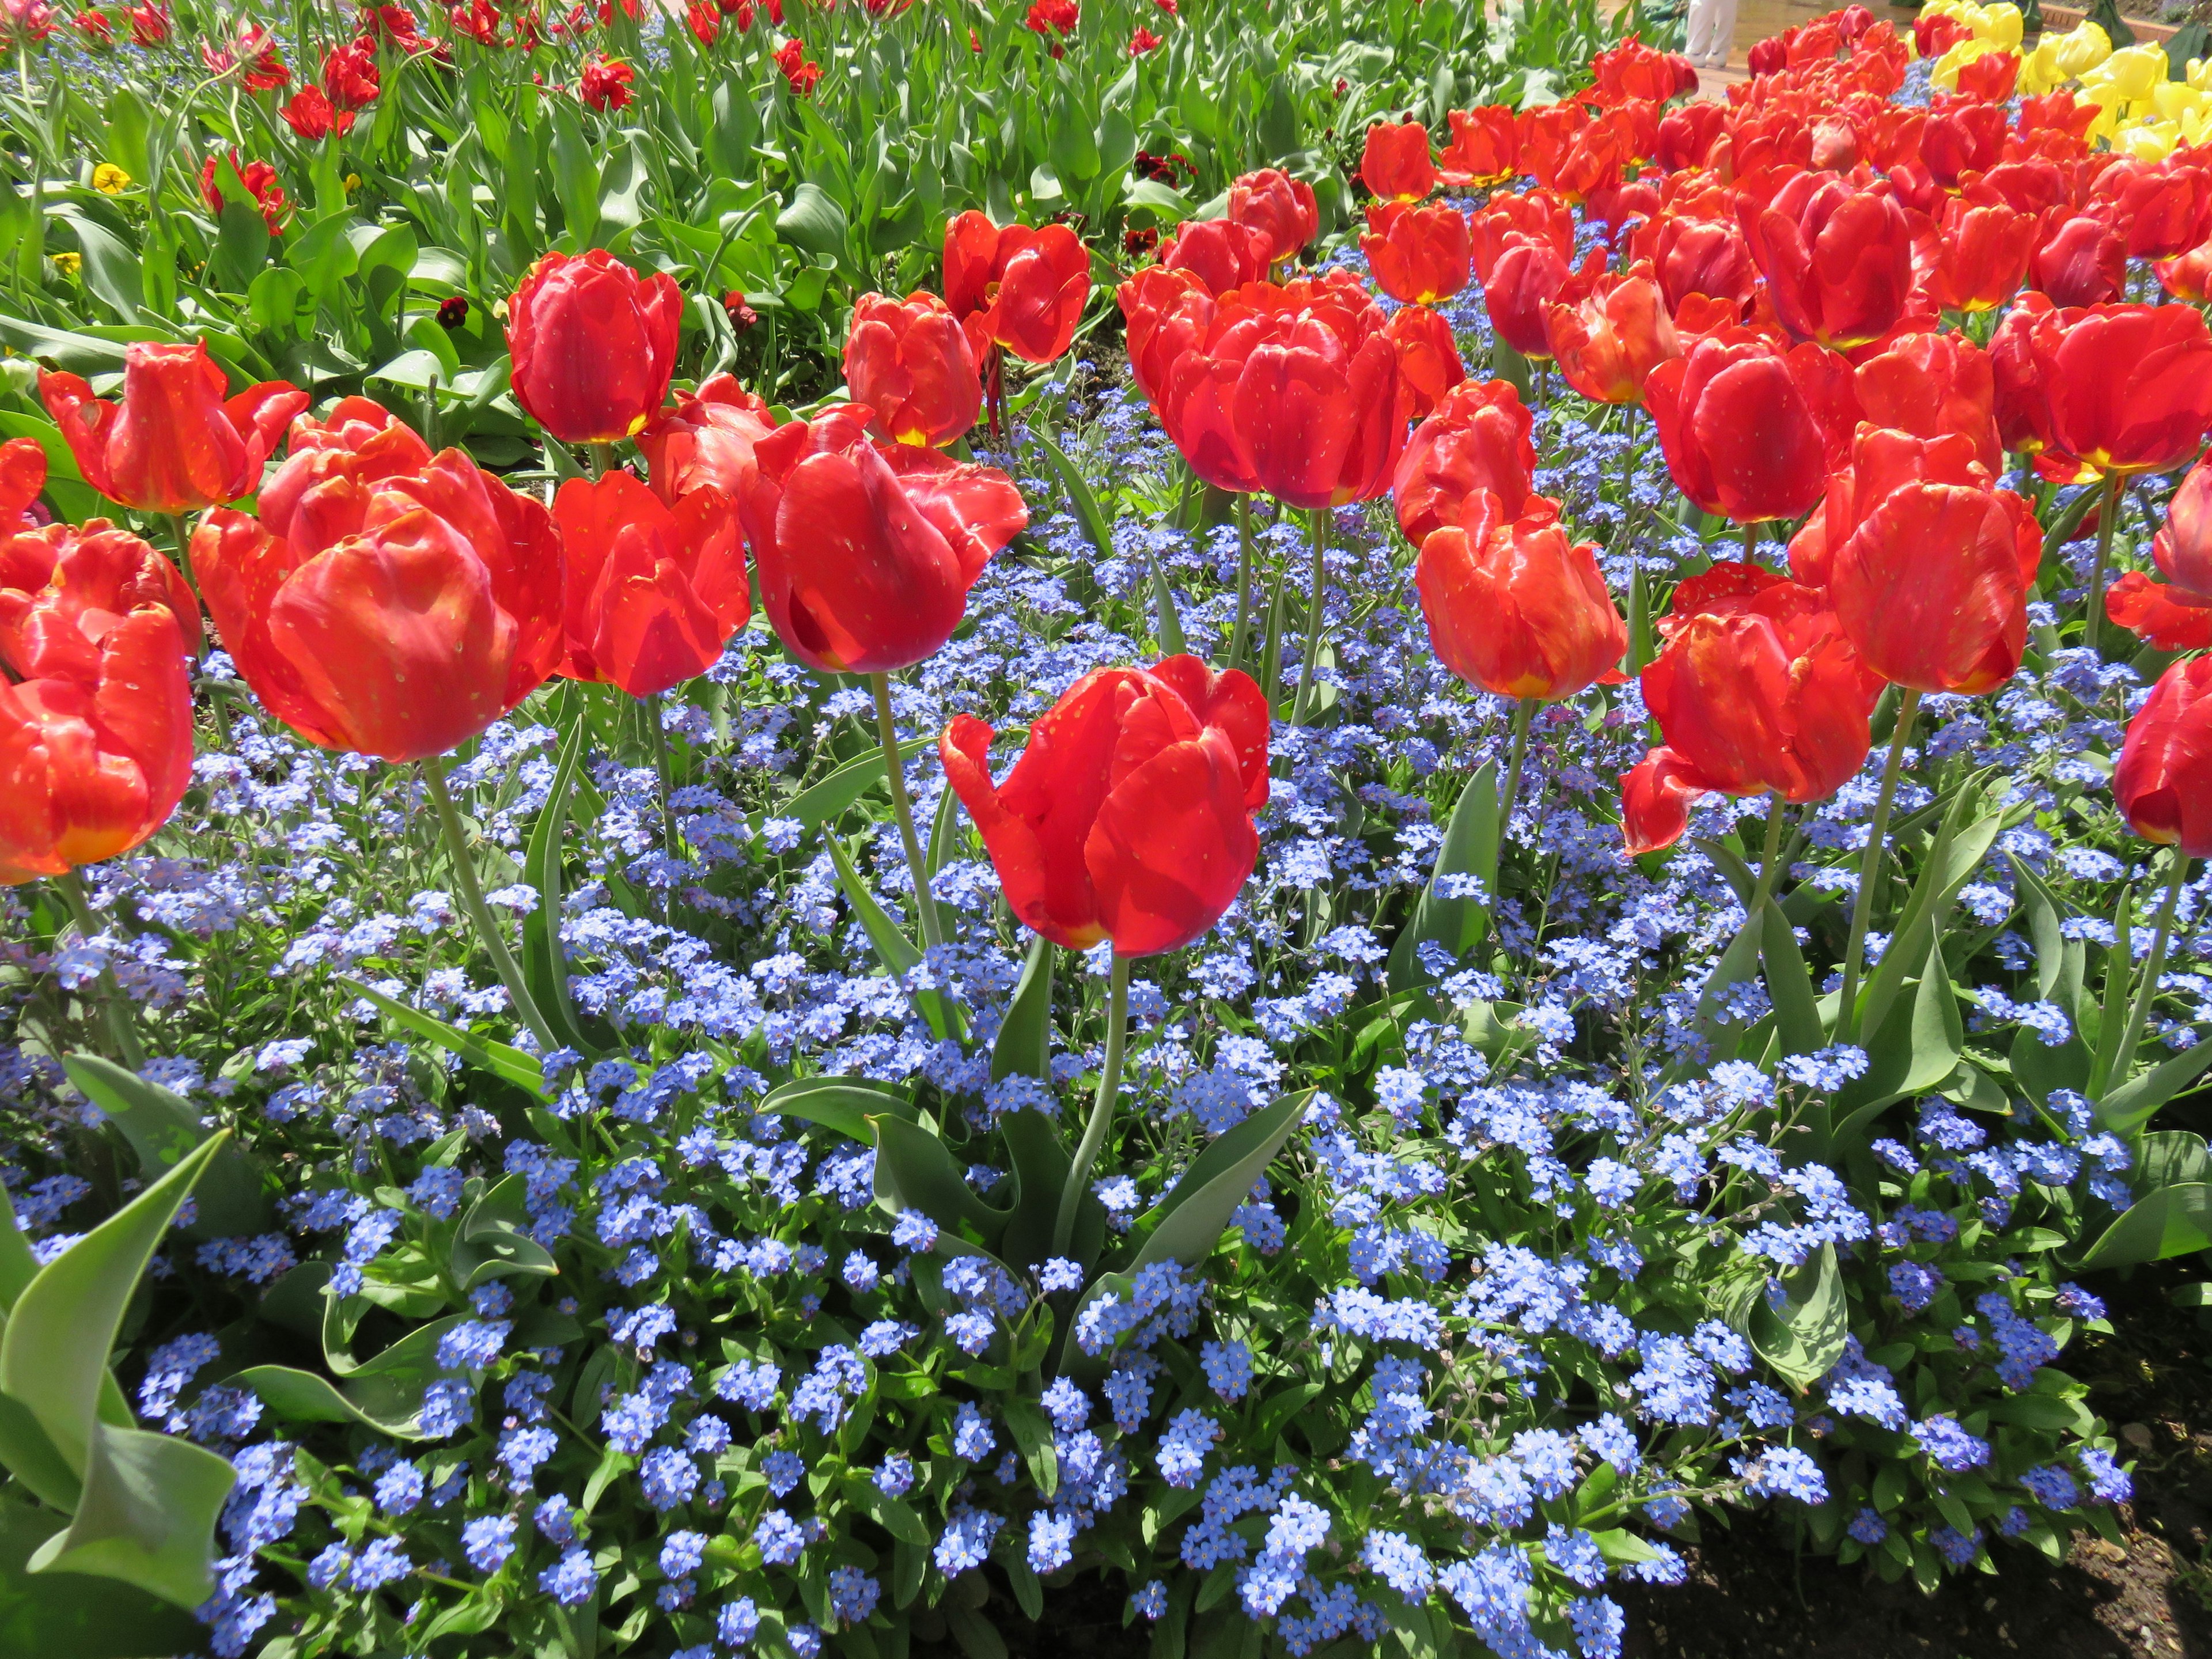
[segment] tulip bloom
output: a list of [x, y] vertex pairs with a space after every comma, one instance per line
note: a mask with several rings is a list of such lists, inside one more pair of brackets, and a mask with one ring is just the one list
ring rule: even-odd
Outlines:
[[852, 398], [873, 410], [872, 430], [886, 441], [934, 447], [951, 443], [970, 429], [981, 409], [982, 390], [977, 362], [959, 321], [942, 300], [919, 290], [903, 301], [871, 292], [856, 301], [842, 362]]
[[2166, 520], [2154, 538], [2153, 553], [2158, 569], [2172, 583], [2199, 594], [2212, 595], [2212, 455], [2199, 460], [2185, 478], [2169, 504]]
[[1553, 353], [1545, 325], [1546, 310], [1570, 281], [1571, 272], [1566, 261], [1551, 242], [1516, 232], [1509, 234], [1496, 261], [1483, 278], [1484, 298], [1497, 333], [1525, 358], [1548, 359]]
[[1795, 176], [1762, 208], [1747, 198], [1739, 203], [1739, 220], [1753, 260], [1766, 278], [1777, 315], [1791, 335], [1837, 349], [1877, 339], [1899, 320], [1912, 288], [1911, 228], [1903, 210], [1891, 197], [1871, 191], [1855, 191], [1834, 177], [1807, 173]]
[[1439, 181], [1453, 187], [1489, 186], [1513, 175], [1518, 161], [1518, 131], [1512, 110], [1503, 105], [1489, 105], [1473, 111], [1449, 111], [1448, 117], [1451, 137], [1437, 161]]
[[1229, 194], [1227, 218], [1237, 223], [1261, 229], [1267, 234], [1271, 246], [1271, 263], [1279, 264], [1296, 257], [1319, 233], [1318, 201], [1310, 185], [1273, 167], [1239, 176], [1232, 183]]
[[399, 763], [443, 754], [512, 710], [552, 672], [562, 656], [561, 552], [550, 512], [535, 499], [515, 492], [456, 450], [445, 450], [416, 473], [362, 481], [342, 467], [253, 517], [225, 508], [212, 514], [193, 536], [193, 566], [224, 644], [263, 704], [312, 743]]
[[2212, 296], [2212, 240], [2174, 258], [2157, 260], [2153, 269], [2165, 292], [2172, 298], [2199, 305]]
[[1750, 566], [1721, 565], [1680, 586], [1666, 624], [1668, 644], [1640, 676], [1644, 697], [1666, 741], [1622, 778], [1622, 817], [1627, 851], [1638, 854], [1670, 846], [1685, 832], [1690, 804], [1708, 791], [1747, 796], [1772, 792], [1797, 805], [1824, 799], [1859, 772], [1869, 748], [1869, 716], [1881, 691], [1818, 592]]
[[308, 406], [308, 395], [284, 381], [261, 382], [229, 398], [224, 371], [209, 356], [204, 340], [187, 344], [133, 343], [125, 347], [123, 396], [119, 405], [95, 398], [88, 382], [72, 373], [40, 371], [40, 397], [68, 444], [86, 483], [110, 500], [142, 511], [173, 515], [238, 499], [258, 489], [264, 464], [292, 417]]
[[2005, 304], [2022, 286], [2039, 232], [2037, 219], [2000, 200], [1978, 204], [1955, 198], [1946, 206], [1935, 246], [1936, 258], [1925, 278], [1926, 298], [1941, 309], [1972, 313], [1989, 310]]
[[1368, 210], [1368, 230], [1361, 234], [1360, 245], [1378, 288], [1401, 302], [1426, 306], [1457, 294], [1468, 285], [1472, 272], [1468, 224], [1461, 211], [1449, 205], [1420, 206], [1386, 204]]
[[1204, 279], [1194, 271], [1150, 265], [1121, 285], [1115, 296], [1125, 318], [1127, 350], [1136, 386], [1156, 407], [1159, 406], [1171, 368], [1184, 353], [1204, 346], [1218, 309]]
[[2176, 847], [2185, 857], [2212, 856], [2212, 702], [2206, 696], [2212, 685], [2212, 658], [2197, 657], [2170, 665], [2132, 719], [2112, 776], [2115, 802], [2134, 831], [2148, 841]]
[[1197, 658], [1176, 655], [1149, 669], [1109, 667], [1086, 673], [1032, 725], [1027, 746], [1003, 783], [994, 785], [988, 763], [992, 727], [970, 715], [957, 715], [940, 738], [939, 753], [949, 782], [975, 821], [1016, 918], [1057, 945], [1082, 951], [1109, 939], [1121, 957], [1162, 954], [1195, 941], [1215, 925], [1253, 872], [1259, 845], [1251, 815], [1267, 799], [1270, 714], [1261, 690], [1239, 670], [1216, 673]]
[[947, 224], [944, 251], [945, 301], [954, 316], [968, 325], [980, 356], [982, 348], [994, 344], [1035, 363], [1053, 362], [1066, 352], [1090, 295], [1090, 257], [1078, 236], [1065, 225], [997, 227], [985, 214], [969, 210]]
[[1196, 276], [1212, 295], [1218, 296], [1247, 283], [1267, 280], [1273, 258], [1273, 240], [1268, 232], [1256, 226], [1239, 224], [1229, 218], [1187, 222], [1158, 247], [1158, 264], [1170, 270], [1187, 270]]
[[763, 399], [741, 387], [732, 377], [723, 374], [711, 378], [693, 392], [679, 393], [672, 408], [664, 410], [639, 437], [638, 444], [648, 464], [650, 483], [665, 504], [672, 506], [687, 495], [703, 487], [715, 487], [733, 501], [743, 501], [757, 473], [753, 447], [775, 428], [773, 415]]
[[1421, 305], [1407, 305], [1391, 315], [1384, 332], [1398, 355], [1401, 376], [1412, 392], [1409, 416], [1418, 422], [1431, 413], [1449, 392], [1466, 380], [1466, 369], [1449, 325], [1437, 313]]
[[169, 562], [134, 535], [96, 521], [80, 529], [59, 524], [16, 537], [0, 553], [0, 884], [14, 885], [118, 855], [143, 843], [167, 819], [191, 780], [193, 755], [191, 700], [184, 658], [198, 633], [198, 605]]
[[1865, 420], [1875, 426], [1932, 438], [1948, 433], [1960, 434], [1972, 442], [1976, 458], [1994, 478], [2002, 470], [2000, 442], [1994, 413], [1994, 373], [1988, 354], [1959, 334], [1924, 333], [1905, 336], [1857, 366], [1853, 377], [1856, 395]]
[[2025, 343], [2046, 400], [2045, 441], [2103, 472], [2126, 474], [2169, 470], [2195, 458], [2212, 422], [2212, 337], [2201, 313], [2188, 305], [2113, 305], [2046, 312], [2033, 319]]
[[683, 298], [672, 278], [659, 271], [644, 278], [601, 248], [578, 256], [549, 252], [533, 265], [513, 300], [507, 326], [515, 396], [524, 410], [555, 439], [569, 443], [614, 443], [639, 434], [665, 403], [675, 366]]
[[755, 445], [756, 475], [739, 509], [758, 572], [763, 605], [781, 639], [801, 661], [827, 672], [891, 672], [921, 661], [942, 647], [963, 617], [965, 594], [992, 556], [1027, 525], [1027, 510], [1012, 480], [996, 469], [954, 462], [939, 452], [901, 445], [878, 447], [865, 435], [869, 410], [846, 404], [781, 427]]
[[1645, 380], [1644, 393], [1674, 483], [1697, 506], [1741, 523], [1796, 516], [1808, 510], [1823, 493], [1827, 469], [1827, 438], [1820, 417], [1826, 353], [1808, 343], [1784, 353], [1764, 338], [1741, 330], [1699, 340], [1686, 356], [1659, 363]]
[[615, 684], [634, 697], [647, 697], [699, 675], [720, 659], [727, 640], [747, 624], [750, 612], [744, 557], [733, 504], [720, 490], [703, 487], [681, 498], [671, 510], [646, 486], [623, 472], [611, 472], [597, 481], [569, 479], [557, 491], [553, 509], [564, 565], [566, 656], [558, 672], [569, 678]]
[[2212, 647], [2212, 595], [2194, 592], [2171, 584], [2154, 581], [2138, 570], [2124, 573], [2105, 592], [2105, 615], [2113, 623], [2133, 633], [2154, 649], [2170, 653], [2201, 651]]
[[1691, 295], [1705, 295], [1735, 306], [1739, 317], [1759, 288], [1759, 276], [1741, 231], [1728, 222], [1668, 216], [1660, 222], [1654, 235], [1652, 259], [1656, 277], [1670, 313], [1679, 313]]
[[1412, 203], [1426, 198], [1437, 187], [1437, 177], [1425, 125], [1416, 122], [1371, 125], [1367, 131], [1360, 169], [1360, 179], [1375, 197], [1383, 203]]
[[1627, 630], [1595, 562], [1595, 544], [1571, 542], [1553, 507], [1514, 523], [1494, 516], [1495, 498], [1483, 495], [1461, 522], [1438, 528], [1424, 541], [1416, 567], [1416, 582], [1432, 647], [1443, 664], [1460, 678], [1500, 696], [1553, 701], [1574, 696], [1616, 669], [1628, 645]]
[[1587, 398], [1613, 404], [1641, 403], [1643, 385], [1657, 364], [1680, 356], [1682, 349], [1650, 265], [1639, 264], [1625, 275], [1600, 274], [1587, 286], [1573, 283], [1544, 311], [1547, 342], [1568, 385]]
[[48, 464], [43, 446], [34, 438], [20, 437], [0, 443], [0, 547], [4, 547], [4, 539], [44, 523], [43, 511], [35, 506], [45, 485]]
[[1465, 382], [1449, 392], [1413, 432], [1395, 469], [1393, 484], [1394, 502], [1401, 528], [1417, 548], [1443, 526], [1459, 522], [1470, 504], [1486, 492], [1496, 501], [1495, 511], [1510, 522], [1523, 517], [1533, 497], [1533, 417], [1510, 382], [1496, 380]]
[[2030, 276], [2034, 286], [2058, 307], [2083, 307], [2100, 305], [2121, 297], [2125, 289], [2127, 253], [2124, 237], [2103, 219], [2090, 214], [2067, 215], [2063, 209], [2054, 209], [2039, 227], [2040, 242], [2031, 260]]

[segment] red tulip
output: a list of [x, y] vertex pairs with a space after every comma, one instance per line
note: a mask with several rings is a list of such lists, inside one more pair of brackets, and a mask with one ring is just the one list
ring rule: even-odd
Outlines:
[[2212, 228], [2212, 174], [2185, 151], [2156, 164], [2116, 163], [2100, 176], [2092, 191], [2093, 204], [2109, 203], [2112, 219], [2124, 232], [2126, 254], [2136, 258], [2163, 258], [2178, 255], [2202, 242]]
[[1031, 726], [1027, 747], [1001, 784], [994, 785], [988, 763], [992, 727], [970, 715], [957, 715], [939, 741], [946, 778], [976, 823], [1016, 918], [1060, 945], [1081, 950], [1110, 939], [1117, 956], [1140, 957], [1176, 950], [1203, 936], [1235, 900], [1255, 865], [1258, 842], [1251, 816], [1267, 799], [1270, 714], [1260, 689], [1238, 670], [1216, 674], [1197, 658], [1176, 655], [1152, 667], [1096, 669], [1079, 680]]
[[1296, 257], [1319, 234], [1318, 203], [1311, 185], [1277, 169], [1268, 168], [1240, 176], [1233, 181], [1229, 193], [1228, 216], [1232, 222], [1263, 230], [1270, 239], [1273, 262], [1279, 263]]
[[670, 507], [629, 474], [617, 471], [595, 481], [569, 479], [557, 491], [553, 509], [564, 565], [566, 656], [558, 672], [569, 678], [617, 685], [634, 697], [647, 697], [702, 674], [720, 659], [728, 638], [744, 627], [750, 613], [746, 568], [733, 503], [711, 486], [695, 490]]
[[665, 505], [672, 506], [690, 493], [705, 487], [716, 488], [735, 502], [744, 499], [758, 473], [753, 448], [775, 428], [773, 416], [764, 401], [743, 388], [725, 374], [710, 378], [695, 392], [679, 392], [672, 407], [663, 411], [637, 439], [647, 463], [651, 484]]
[[261, 382], [227, 399], [225, 373], [208, 355], [204, 340], [188, 344], [134, 343], [125, 347], [122, 401], [117, 405], [95, 398], [87, 381], [72, 373], [40, 371], [40, 394], [67, 442], [86, 483], [112, 501], [145, 512], [174, 514], [237, 499], [258, 489], [264, 464], [289, 420], [309, 404], [308, 395], [284, 381]]
[[1580, 394], [1595, 401], [1613, 404], [1640, 403], [1644, 382], [1657, 364], [1681, 355], [1682, 349], [1650, 265], [1639, 263], [1626, 275], [1601, 274], [1588, 284], [1572, 283], [1544, 312], [1547, 342], [1567, 383]]
[[32, 530], [51, 520], [38, 501], [46, 479], [47, 460], [43, 446], [34, 438], [19, 437], [0, 443], [0, 542], [21, 532]]
[[1732, 331], [1700, 339], [1686, 355], [1658, 364], [1644, 382], [1644, 401], [1652, 414], [1671, 475], [1682, 491], [1699, 507], [1742, 523], [1798, 516], [1819, 501], [1826, 482], [1827, 437], [1820, 417], [1826, 354], [1808, 343], [1785, 352], [1747, 331]]
[[2150, 842], [2177, 847], [2185, 857], [2212, 856], [2212, 702], [2205, 699], [2212, 685], [2212, 658], [2200, 656], [2173, 664], [2161, 675], [2148, 699], [2132, 717], [2113, 775], [2114, 801], [2135, 833]]
[[198, 632], [198, 605], [169, 562], [137, 537], [98, 520], [81, 529], [59, 524], [18, 535], [0, 550], [0, 884], [13, 885], [116, 856], [141, 844], [167, 821], [191, 779], [193, 754], [191, 699], [184, 660]]
[[2020, 56], [2006, 51], [1985, 53], [1960, 67], [1957, 78], [1958, 94], [1999, 106], [2008, 103], [2014, 94], [2021, 64]]
[[1627, 850], [1636, 854], [1669, 847], [1684, 832], [1689, 805], [1707, 791], [1747, 796], [1772, 791], [1799, 805], [1826, 799], [1859, 772], [1870, 745], [1868, 719], [1880, 690], [1817, 592], [1747, 565], [1721, 565], [1680, 586], [1666, 623], [1667, 646], [1640, 676], [1644, 700], [1666, 742], [1622, 778], [1622, 817]]
[[1420, 122], [1371, 125], [1366, 132], [1359, 179], [1377, 199], [1389, 204], [1421, 201], [1434, 191], [1437, 182], [1437, 168], [1432, 160], [1427, 131]]
[[1170, 369], [1182, 354], [1204, 346], [1218, 308], [1203, 277], [1188, 270], [1147, 266], [1118, 288], [1116, 298], [1125, 319], [1127, 349], [1134, 380], [1146, 397], [1158, 407], [1164, 394]]
[[1500, 194], [1468, 219], [1469, 241], [1474, 272], [1477, 279], [1486, 283], [1515, 235], [1549, 243], [1563, 264], [1573, 254], [1574, 222], [1569, 208], [1547, 191], [1531, 191]]
[[1265, 229], [1225, 219], [1185, 222], [1159, 248], [1159, 264], [1171, 270], [1188, 270], [1200, 278], [1211, 294], [1218, 296], [1247, 283], [1267, 280], [1273, 258], [1273, 240]]
[[2034, 318], [2027, 331], [2027, 347], [2047, 402], [2048, 425], [2040, 434], [2047, 444], [2102, 471], [2125, 474], [2169, 470], [2195, 458], [2212, 422], [2212, 337], [2201, 313], [2190, 306], [2112, 305], [2046, 312]]
[[2038, 220], [2000, 200], [1978, 204], [1959, 198], [1946, 204], [1935, 247], [1936, 258], [1924, 283], [1929, 301], [1942, 309], [1965, 312], [1987, 311], [2006, 303], [2021, 287], [2036, 246]]
[[872, 430], [885, 441], [930, 447], [949, 445], [970, 429], [981, 409], [982, 390], [977, 362], [959, 320], [936, 295], [917, 290], [902, 301], [870, 292], [855, 302], [843, 360], [848, 386], [854, 399], [873, 410]]
[[1727, 125], [1727, 111], [1717, 102], [1703, 101], [1686, 104], [1669, 111], [1658, 125], [1653, 158], [1669, 173], [1677, 174], [1704, 167]]
[[[259, 210], [270, 237], [281, 235], [290, 208], [274, 165], [263, 159], [241, 163], [233, 150], [228, 159], [246, 193], [250, 204]], [[218, 161], [211, 155], [204, 161], [200, 181], [200, 194], [211, 213], [220, 216], [226, 202], [218, 181]]]
[[2154, 262], [2154, 270], [2164, 291], [2172, 299], [2201, 305], [2212, 296], [2212, 240], [2208, 240], [2179, 256]]
[[614, 443], [640, 434], [665, 403], [675, 365], [683, 299], [673, 280], [660, 271], [642, 278], [602, 248], [578, 256], [548, 252], [532, 267], [512, 302], [507, 328], [515, 396], [524, 410], [554, 438], [569, 443]]
[[1702, 295], [1729, 302], [1739, 309], [1751, 300], [1761, 280], [1741, 230], [1729, 222], [1669, 216], [1660, 221], [1654, 236], [1653, 261], [1656, 276], [1670, 313], [1680, 313], [1689, 296]]
[[829, 672], [890, 672], [922, 660], [942, 647], [963, 618], [966, 593], [991, 557], [1027, 525], [1027, 510], [1012, 480], [994, 468], [956, 463], [939, 452], [905, 445], [878, 446], [864, 432], [871, 413], [864, 408], [845, 404], [781, 427], [755, 445], [756, 476], [739, 508], [756, 562], [764, 609], [786, 647], [809, 665]]
[[1938, 186], [1948, 191], [1958, 189], [1966, 174], [1984, 173], [2001, 159], [2007, 131], [2007, 112], [2002, 105], [1952, 100], [1932, 112], [1920, 128], [1919, 156], [1929, 174]]
[[399, 763], [440, 754], [473, 737], [517, 706], [561, 661], [562, 586], [560, 548], [549, 510], [481, 470], [459, 450], [445, 450], [417, 472], [362, 481], [358, 470], [337, 466], [275, 506], [264, 500], [261, 520], [224, 508], [211, 514], [192, 538], [193, 566], [224, 644], [263, 704], [313, 743]]
[[1550, 241], [1513, 232], [1484, 279], [1484, 300], [1497, 333], [1525, 358], [1548, 359], [1553, 353], [1545, 325], [1547, 309], [1571, 280], [1569, 265]]
[[2127, 571], [2108, 586], [2104, 595], [2106, 615], [2115, 624], [2135, 634], [2153, 648], [2167, 653], [2201, 651], [2212, 647], [2212, 596], [2152, 580], [2141, 571]]
[[1409, 417], [1417, 421], [1427, 417], [1451, 389], [1466, 380], [1466, 368], [1449, 325], [1440, 314], [1422, 305], [1410, 305], [1401, 307], [1389, 320], [1384, 333], [1397, 353], [1401, 376], [1412, 392]]
[[1495, 497], [1479, 496], [1460, 523], [1439, 527], [1423, 542], [1416, 567], [1416, 583], [1433, 648], [1443, 664], [1461, 679], [1501, 696], [1553, 701], [1576, 695], [1616, 669], [1628, 645], [1627, 631], [1595, 562], [1595, 544], [1571, 542], [1552, 505], [1516, 523], [1495, 516]]
[[2101, 217], [2087, 214], [2068, 215], [2064, 209], [2052, 209], [2039, 227], [2039, 244], [2031, 260], [2030, 275], [2034, 286], [2059, 307], [2084, 307], [2103, 304], [2120, 297], [2125, 289], [2127, 259], [2125, 238]]
[[1989, 355], [1960, 336], [1945, 332], [1907, 335], [1857, 366], [1854, 377], [1855, 392], [1865, 420], [1877, 426], [1930, 438], [1954, 432], [1971, 441], [1976, 457], [1993, 478], [2002, 471], [2001, 448], [1994, 413], [1994, 377]]
[[2199, 460], [2185, 478], [2169, 504], [2166, 522], [2154, 537], [2153, 553], [2157, 568], [2171, 582], [2197, 593], [2212, 596], [2212, 456]]
[[1369, 230], [1360, 235], [1360, 246], [1376, 283], [1384, 293], [1402, 302], [1427, 306], [1457, 294], [1468, 285], [1472, 272], [1468, 227], [1465, 216], [1450, 205], [1416, 206], [1385, 203], [1368, 210]]
[[1858, 428], [1846, 463], [1831, 468], [1824, 495], [1790, 544], [1790, 562], [1795, 580], [1810, 587], [1826, 588], [1832, 573], [1832, 555], [1893, 491], [1911, 483], [1953, 484], [1986, 490], [1994, 483], [1990, 471], [1979, 461], [1973, 441], [1957, 433], [1925, 436], [1864, 423]]
[[1765, 276], [1777, 314], [1791, 335], [1838, 349], [1863, 343], [1881, 337], [1900, 318], [1912, 287], [1911, 230], [1902, 210], [1892, 198], [1872, 191], [1855, 191], [1836, 178], [1808, 173], [1791, 178], [1763, 209], [1745, 199], [1739, 206], [1740, 222], [1753, 258]]
[[973, 344], [995, 344], [1035, 363], [1052, 362], [1066, 353], [1090, 295], [1090, 257], [1078, 236], [1065, 225], [996, 227], [985, 215], [969, 210], [948, 224], [945, 246], [946, 301], [954, 315], [969, 325]]
[[1453, 187], [1487, 187], [1513, 175], [1518, 159], [1518, 131], [1512, 111], [1504, 105], [1490, 105], [1471, 111], [1451, 111], [1447, 114], [1451, 137], [1437, 161], [1439, 182]]
[[1498, 503], [1494, 510], [1509, 522], [1523, 517], [1533, 497], [1533, 417], [1510, 382], [1468, 380], [1450, 392], [1412, 434], [1395, 470], [1392, 491], [1398, 518], [1407, 539], [1418, 548], [1442, 526], [1461, 522], [1464, 513], [1486, 492]]

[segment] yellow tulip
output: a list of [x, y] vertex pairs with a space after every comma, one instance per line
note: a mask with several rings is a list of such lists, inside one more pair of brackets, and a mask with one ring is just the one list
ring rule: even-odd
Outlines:
[[2148, 99], [2154, 88], [2167, 80], [2167, 60], [2163, 49], [2154, 44], [2135, 46], [2113, 52], [2098, 69], [2098, 73], [2118, 88], [2123, 97], [2131, 101]]
[[2171, 122], [2147, 121], [2124, 126], [2113, 135], [2112, 147], [2115, 152], [2149, 163], [2162, 161], [2178, 146], [2181, 136], [2178, 126]]
[[2086, 19], [2054, 44], [2054, 64], [2065, 78], [2079, 77], [2094, 70], [2114, 54], [2109, 37], [2100, 26]]
[[2023, 17], [2019, 7], [2007, 0], [1981, 9], [1982, 19], [1976, 27], [1977, 36], [2001, 51], [2017, 51], [2022, 42], [2024, 25]]
[[2034, 52], [2024, 57], [2018, 80], [2018, 92], [2026, 96], [2039, 95], [2054, 89], [2070, 77], [2057, 66], [2057, 38], [2046, 35]]
[[2189, 111], [2205, 107], [2207, 93], [2184, 82], [2166, 81], [2153, 89], [2150, 102], [2159, 118], [2179, 121]]

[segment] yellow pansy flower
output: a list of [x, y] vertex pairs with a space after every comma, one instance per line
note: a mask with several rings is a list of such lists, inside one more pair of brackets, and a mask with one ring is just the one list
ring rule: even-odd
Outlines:
[[94, 167], [91, 181], [93, 188], [100, 193], [110, 196], [118, 195], [130, 187], [133, 182], [130, 174], [120, 167], [112, 162], [103, 161]]

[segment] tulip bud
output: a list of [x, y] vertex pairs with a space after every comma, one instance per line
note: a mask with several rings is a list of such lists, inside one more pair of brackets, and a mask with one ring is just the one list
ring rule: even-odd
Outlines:
[[613, 443], [640, 434], [666, 399], [678, 342], [682, 296], [674, 282], [661, 271], [643, 278], [601, 248], [579, 257], [550, 252], [534, 264], [513, 299], [507, 328], [515, 397], [526, 413], [556, 440], [571, 443]]
[[972, 428], [982, 405], [982, 389], [977, 363], [962, 325], [945, 303], [932, 295], [917, 291], [902, 302], [878, 294], [868, 293], [856, 301], [843, 357], [847, 384], [854, 399], [874, 411], [871, 429], [888, 441], [936, 447], [953, 442]]

